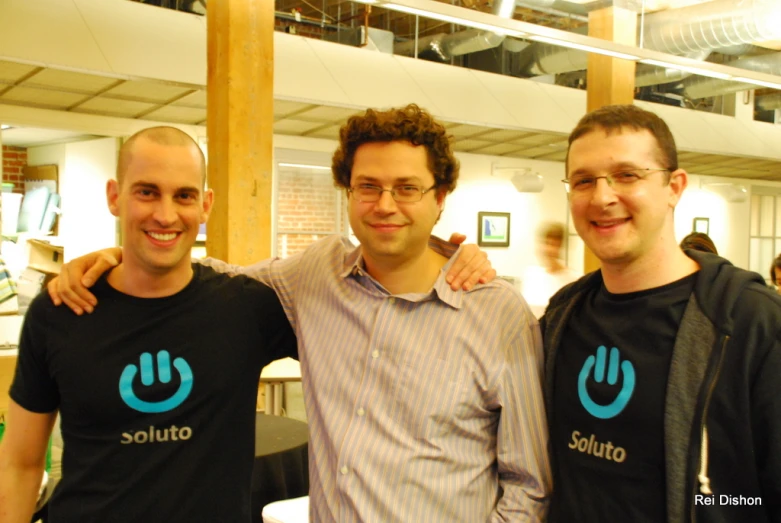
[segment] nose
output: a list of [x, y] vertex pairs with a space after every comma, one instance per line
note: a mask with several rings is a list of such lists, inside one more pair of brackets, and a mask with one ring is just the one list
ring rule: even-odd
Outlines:
[[173, 225], [177, 220], [177, 207], [175, 202], [170, 198], [161, 198], [157, 204], [153, 216], [154, 220], [159, 223], [163, 227], [167, 227]]
[[380, 196], [379, 200], [375, 204], [374, 211], [384, 214], [388, 214], [392, 213], [396, 211], [396, 203], [391, 194], [390, 191], [383, 191]]
[[616, 191], [609, 185], [607, 178], [598, 178], [595, 182], [595, 186], [591, 194], [591, 203], [594, 205], [604, 207], [616, 201]]

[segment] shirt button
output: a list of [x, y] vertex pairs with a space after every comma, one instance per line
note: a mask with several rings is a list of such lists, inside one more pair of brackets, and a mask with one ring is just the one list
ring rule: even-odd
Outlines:
[[365, 412], [366, 411], [362, 408], [358, 408], [357, 412], [358, 416], [364, 416]]
[[343, 475], [347, 475], [349, 471], [348, 467], [346, 466], [342, 466], [340, 470], [341, 474]]
[[372, 353], [372, 357], [375, 359], [379, 357], [380, 354], [378, 350], [374, 350]]

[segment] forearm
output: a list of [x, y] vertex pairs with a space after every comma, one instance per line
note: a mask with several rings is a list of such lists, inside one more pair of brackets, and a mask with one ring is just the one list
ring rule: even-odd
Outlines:
[[0, 464], [0, 523], [31, 523], [43, 475], [43, 465], [32, 467], [15, 467], [9, 464]]

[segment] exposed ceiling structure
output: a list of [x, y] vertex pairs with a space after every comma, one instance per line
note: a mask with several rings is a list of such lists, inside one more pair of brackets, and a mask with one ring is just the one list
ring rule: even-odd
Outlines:
[[[178, 123], [206, 125], [206, 89], [144, 80], [125, 80], [0, 60], [0, 104], [15, 105], [80, 113]], [[368, 15], [364, 5], [344, 0], [276, 0], [276, 28], [322, 39], [329, 28], [359, 27], [368, 21], [369, 26], [391, 32], [397, 41], [414, 36], [415, 17], [378, 8], [371, 9]], [[450, 122], [446, 124], [454, 137], [456, 151], [520, 158], [563, 161], [566, 149], [566, 136], [545, 132], [503, 129]], [[279, 134], [337, 139], [339, 126], [356, 110], [316, 104], [276, 100], [274, 107], [274, 132]], [[701, 174], [781, 181], [781, 162], [751, 158], [682, 152], [680, 164], [688, 170]], [[585, 27], [584, 15], [559, 10], [563, 6], [576, 12], [577, 1], [554, 0], [518, 0], [513, 17], [524, 21], [568, 30], [583, 31]], [[461, 30], [439, 21], [422, 18], [418, 19], [420, 36], [457, 33]], [[32, 146], [45, 142], [19, 129], [3, 130], [3, 143]], [[764, 40], [747, 46], [744, 50], [754, 56], [774, 56], [772, 49], [780, 46], [781, 42]], [[495, 8], [490, 0], [458, 0], [465, 7], [489, 11]], [[194, 3], [181, 0], [157, 0], [168, 7], [203, 5], [199, 0]], [[663, 14], [670, 2], [649, 0], [647, 4]], [[769, 91], [764, 107], [780, 105], [776, 91]], [[676, 6], [700, 3], [695, 0], [681, 0]], [[720, 53], [720, 56], [740, 60], [749, 58]], [[666, 84], [680, 83], [681, 77], [675, 77]], [[577, 69], [561, 72], [563, 78]], [[49, 136], [50, 144], [59, 138]], [[562, 53], [555, 47], [551, 53]], [[760, 52], [754, 44], [762, 45]]]

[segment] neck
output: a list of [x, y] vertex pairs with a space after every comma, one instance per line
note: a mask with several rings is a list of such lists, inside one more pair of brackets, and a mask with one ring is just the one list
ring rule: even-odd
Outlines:
[[127, 263], [123, 262], [110, 272], [107, 279], [111, 286], [122, 293], [141, 298], [157, 298], [170, 296], [176, 294], [187, 286], [193, 277], [193, 270], [190, 264], [171, 271], [156, 273], [137, 267], [132, 266]]
[[415, 258], [403, 260], [392, 258], [374, 258], [363, 253], [367, 272], [392, 294], [419, 293], [428, 292], [433, 286], [442, 268], [448, 262], [446, 258], [426, 247], [423, 253]]
[[620, 294], [640, 291], [655, 288], [671, 283], [687, 276], [699, 270], [699, 265], [684, 253], [676, 243], [658, 252], [648, 253], [645, 257], [623, 263], [604, 263], [601, 270], [604, 282], [608, 291], [615, 294]]
[[561, 271], [565, 268], [563, 264], [557, 259], [553, 258], [551, 259], [549, 258], [544, 260], [544, 267], [549, 274], [555, 274]]

